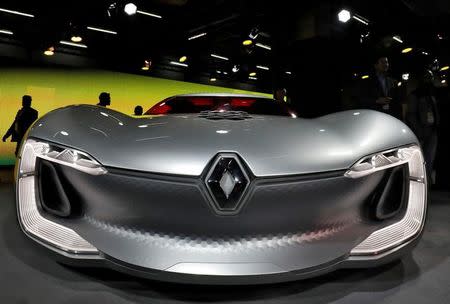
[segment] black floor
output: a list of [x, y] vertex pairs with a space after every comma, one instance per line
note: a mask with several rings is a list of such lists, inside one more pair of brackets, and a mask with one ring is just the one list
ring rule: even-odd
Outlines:
[[429, 210], [429, 218], [423, 238], [411, 256], [407, 256], [403, 260], [380, 268], [367, 270], [343, 270], [310, 280], [266, 286], [216, 287], [179, 285], [143, 280], [106, 270], [101, 271], [93, 269], [80, 270], [66, 267], [56, 263], [47, 257], [44, 250], [23, 235], [16, 221], [13, 186], [0, 183], [0, 303], [78, 303], [106, 303], [110, 304], [127, 303], [233, 302], [250, 303], [260, 302], [271, 303], [450, 303], [450, 193], [432, 193], [432, 200]]

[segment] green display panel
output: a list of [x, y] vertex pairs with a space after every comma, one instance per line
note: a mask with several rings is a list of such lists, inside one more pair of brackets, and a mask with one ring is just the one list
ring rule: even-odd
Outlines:
[[[21, 107], [21, 97], [26, 94], [31, 95], [33, 99], [32, 107], [39, 111], [39, 117], [56, 108], [72, 104], [97, 104], [99, 93], [103, 91], [110, 92], [112, 101], [110, 108], [131, 115], [136, 105], [141, 105], [145, 111], [158, 102], [165, 98], [178, 94], [205, 92], [244, 93], [250, 93], [265, 96], [269, 95], [261, 93], [191, 83], [115, 72], [95, 70], [76, 70], [42, 69], [29, 68], [31, 69], [0, 69], [0, 133], [2, 137], [11, 124], [17, 112]], [[14, 153], [15, 143], [0, 142], [0, 165], [13, 165], [15, 161]]]

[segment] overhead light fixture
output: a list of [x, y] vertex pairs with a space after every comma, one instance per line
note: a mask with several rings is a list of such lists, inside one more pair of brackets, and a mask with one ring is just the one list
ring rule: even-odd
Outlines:
[[440, 83], [445, 84], [446, 82], [446, 80], [444, 79], [440, 81], [442, 82]]
[[403, 49], [401, 52], [405, 54], [410, 52], [414, 49], [410, 47]]
[[160, 19], [162, 18], [162, 16], [157, 14], [147, 12], [139, 10], [136, 10], [137, 13], [148, 16]]
[[193, 40], [204, 36], [208, 34], [205, 32], [199, 34], [189, 37], [188, 36], [188, 40]]
[[369, 75], [365, 75], [361, 76], [361, 79], [368, 79], [369, 77]]
[[264, 70], [269, 70], [269, 67], [265, 66], [257, 65], [256, 68]]
[[244, 46], [248, 46], [252, 44], [253, 44], [253, 40], [249, 39], [244, 40], [242, 43]]
[[55, 48], [54, 47], [50, 47], [44, 51], [44, 55], [49, 56], [55, 55], [54, 54], [54, 52]]
[[428, 56], [430, 54], [428, 52], [422, 51], [422, 54]]
[[87, 45], [79, 43], [75, 43], [68, 41], [61, 40], [60, 43], [60, 44], [72, 46], [77, 47], [83, 48], [87, 48]]
[[253, 40], [257, 38], [259, 34], [259, 29], [258, 27], [254, 27], [250, 32], [249, 34], [249, 38]]
[[0, 8], [0, 12], [2, 12], [12, 14], [28, 17], [33, 18], [36, 17], [32, 14], [25, 13], [13, 10], [3, 9], [5, 8]]
[[228, 72], [224, 71], [223, 72], [224, 75], [228, 75]]
[[81, 36], [77, 36], [75, 35], [71, 37], [71, 41], [74, 42], [76, 42], [77, 43], [82, 41], [83, 40]]
[[170, 64], [178, 66], [187, 67], [188, 67], [188, 64], [182, 63], [175, 61], [170, 61]]
[[398, 36], [393, 36], [392, 39], [400, 43], [403, 43], [403, 39], [402, 41], [401, 38]]
[[268, 50], [271, 50], [271, 47], [268, 45], [267, 45], [260, 43], [258, 43], [254, 44], [258, 47]]
[[179, 62], [183, 63], [184, 62], [187, 60], [187, 56], [183, 56], [179, 58]]
[[211, 78], [210, 79], [211, 82], [216, 82], [217, 79], [213, 77]]
[[249, 79], [256, 80], [257, 80], [257, 77], [251, 76], [249, 76]]
[[222, 74], [222, 71], [218, 70], [216, 70], [217, 75], [218, 74]]
[[402, 86], [402, 82], [398, 82], [397, 85], [398, 87]]
[[409, 78], [410, 74], [409, 73], [406, 73], [402, 74], [402, 79], [406, 81], [410, 79]]
[[229, 58], [215, 54], [210, 54], [210, 56], [215, 58], [228, 61], [229, 59]]
[[116, 31], [108, 30], [96, 27], [88, 26], [87, 25], [87, 29], [94, 31], [95, 31], [111, 34], [117, 35], [117, 32]]
[[437, 38], [440, 40], [443, 40], [444, 38], [441, 34], [437, 34]]
[[132, 15], [136, 14], [137, 10], [137, 6], [133, 3], [128, 3], [124, 6], [124, 10], [127, 15]]
[[249, 76], [252, 77], [256, 76], [256, 72], [251, 72], [250, 71]]
[[365, 25], [368, 25], [369, 24], [368, 20], [362, 17], [357, 15], [353, 15], [352, 18]]
[[289, 71], [284, 72], [289, 75], [292, 75], [292, 73], [293, 72]]
[[351, 17], [351, 13], [347, 10], [346, 9], [342, 9], [338, 14], [338, 20], [343, 23], [345, 23], [349, 21]]
[[450, 67], [448, 66], [444, 66], [441, 68], [440, 69], [441, 73], [443, 71], [449, 70]]
[[142, 70], [146, 71], [150, 69], [151, 63], [151, 61], [150, 60], [146, 60], [145, 59], [144, 64], [141, 68], [141, 70]]
[[237, 73], [238, 72], [240, 68], [239, 65], [234, 65], [232, 69], [233, 74], [234, 73]]
[[13, 35], [13, 32], [8, 30], [0, 30], [0, 33], [9, 35]]

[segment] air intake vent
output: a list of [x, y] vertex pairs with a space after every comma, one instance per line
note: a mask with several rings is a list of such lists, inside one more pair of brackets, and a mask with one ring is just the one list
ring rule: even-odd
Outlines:
[[229, 120], [240, 120], [249, 119], [253, 118], [246, 112], [242, 111], [203, 111], [199, 113], [199, 117], [214, 120], [228, 119]]

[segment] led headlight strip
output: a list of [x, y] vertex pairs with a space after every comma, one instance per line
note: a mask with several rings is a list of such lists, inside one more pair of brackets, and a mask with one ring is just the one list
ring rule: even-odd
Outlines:
[[[364, 159], [356, 163], [346, 174], [347, 177], [355, 178], [394, 166], [408, 163], [409, 171], [409, 194], [406, 211], [404, 217], [399, 221], [374, 232], [351, 251], [351, 255], [375, 255], [395, 247], [403, 243], [412, 238], [419, 233], [422, 228], [424, 220], [426, 207], [426, 185], [424, 161], [421, 150], [418, 146], [410, 146], [377, 154]], [[363, 165], [367, 170], [362, 170]]]
[[[38, 157], [69, 166], [88, 173], [95, 174], [101, 171], [106, 173], [106, 170], [94, 160], [85, 154], [79, 158], [80, 154], [75, 150], [53, 147], [49, 144], [29, 139], [23, 145], [19, 167], [19, 172], [17, 185], [18, 205], [18, 213], [24, 230], [32, 236], [45, 243], [68, 253], [77, 254], [98, 254], [98, 250], [74, 231], [71, 229], [47, 219], [42, 216], [39, 211], [37, 205], [35, 186], [36, 182], [35, 170], [36, 160]], [[68, 156], [73, 154], [77, 156], [70, 159]]]

